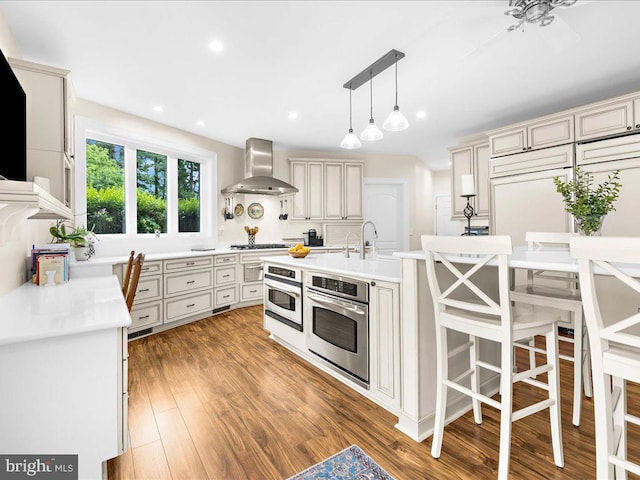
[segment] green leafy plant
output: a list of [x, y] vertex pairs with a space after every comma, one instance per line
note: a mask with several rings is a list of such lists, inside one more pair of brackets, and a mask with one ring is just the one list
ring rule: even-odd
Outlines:
[[576, 168], [576, 179], [565, 183], [558, 177], [554, 177], [554, 183], [558, 192], [562, 194], [565, 204], [566, 211], [573, 215], [581, 231], [586, 235], [592, 235], [598, 231], [606, 214], [615, 209], [613, 204], [618, 197], [621, 186], [618, 169], [607, 176], [607, 180], [593, 188], [593, 175]]
[[68, 243], [73, 247], [85, 247], [89, 244], [93, 244], [98, 240], [92, 230], [87, 230], [87, 228], [83, 226], [78, 226], [74, 228], [69, 227], [63, 220], [58, 220], [55, 225], [50, 227], [49, 231], [52, 236], [52, 243]]

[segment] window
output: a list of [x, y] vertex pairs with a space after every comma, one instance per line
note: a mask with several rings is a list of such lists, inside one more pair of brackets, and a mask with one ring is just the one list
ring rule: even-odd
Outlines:
[[125, 210], [125, 185], [124, 150], [123, 146], [86, 138], [86, 190], [87, 212], [87, 225], [94, 226], [94, 232], [98, 234], [126, 233]]
[[76, 163], [76, 191], [75, 200], [76, 222], [93, 229], [98, 234], [124, 237], [159, 234], [170, 237], [180, 235], [202, 235], [213, 237], [216, 230], [216, 160], [216, 154], [196, 147], [169, 144], [159, 140], [131, 134], [83, 119], [79, 123], [79, 142], [85, 142]]

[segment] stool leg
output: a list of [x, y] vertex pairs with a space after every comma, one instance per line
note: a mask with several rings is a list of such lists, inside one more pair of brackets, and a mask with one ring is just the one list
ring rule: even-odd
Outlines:
[[[612, 453], [617, 456], [626, 459], [627, 447], [627, 431], [625, 418], [626, 410], [626, 382], [623, 378], [613, 377], [613, 387], [620, 390], [620, 395], [617, 403], [613, 411], [614, 440], [615, 442], [615, 431], [620, 430], [620, 438], [617, 451], [614, 449]], [[615, 476], [616, 480], [627, 479], [627, 471], [623, 468], [619, 466], [615, 466]]]
[[572, 312], [574, 331], [574, 350], [573, 354], [574, 360], [573, 411], [573, 415], [572, 422], [574, 426], [580, 426], [582, 397], [583, 359], [583, 326], [582, 309], [579, 308]]
[[437, 357], [436, 388], [436, 400], [434, 422], [434, 431], [432, 439], [432, 444], [431, 453], [434, 458], [439, 458], [441, 451], [446, 410], [447, 398], [447, 387], [444, 382], [448, 377], [448, 370], [447, 329], [437, 324], [436, 329], [436, 351]]
[[[536, 353], [532, 350], [530, 350], [529, 353], [529, 369], [534, 369], [536, 366], [536, 356], [535, 358]], [[531, 337], [530, 341], [529, 342], [529, 346], [534, 347], [535, 347], [535, 337]], [[531, 375], [531, 377], [529, 378], [535, 379], [537, 375]]]
[[590, 398], [593, 396], [592, 377], [591, 366], [591, 362], [590, 347], [588, 333], [586, 326], [583, 321], [583, 327], [584, 331], [583, 336], [583, 344], [584, 348], [583, 357], [583, 377], [584, 392], [586, 397]]
[[552, 364], [552, 369], [547, 373], [548, 377], [549, 397], [553, 402], [549, 409], [550, 417], [552, 441], [555, 464], [560, 467], [564, 467], [561, 421], [561, 403], [559, 377], [558, 337], [557, 329], [557, 325], [554, 324], [552, 330], [546, 334], [546, 341], [547, 363]]
[[[480, 377], [477, 365], [477, 362], [479, 358], [479, 351], [478, 338], [469, 334], [469, 339], [471, 343], [470, 352], [470, 368], [474, 370], [470, 377], [471, 386], [471, 390], [476, 393], [480, 393]], [[472, 402], [474, 415], [475, 424], [481, 424], [482, 420], [481, 401], [475, 398], [472, 398]]]
[[513, 360], [513, 349], [510, 341], [503, 340], [501, 347], [501, 376], [500, 380], [501, 394], [500, 439], [499, 455], [498, 480], [507, 480], [509, 477], [509, 469], [511, 440], [512, 420], [512, 415], [513, 385], [512, 380], [513, 374], [512, 370]]

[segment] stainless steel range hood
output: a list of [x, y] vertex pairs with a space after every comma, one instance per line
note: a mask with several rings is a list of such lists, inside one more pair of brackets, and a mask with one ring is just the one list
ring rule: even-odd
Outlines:
[[245, 179], [230, 185], [221, 190], [222, 195], [237, 194], [241, 193], [274, 195], [276, 196], [290, 194], [298, 192], [297, 188], [285, 182], [273, 177], [273, 158], [272, 141], [255, 138], [250, 138], [246, 140], [245, 159]]

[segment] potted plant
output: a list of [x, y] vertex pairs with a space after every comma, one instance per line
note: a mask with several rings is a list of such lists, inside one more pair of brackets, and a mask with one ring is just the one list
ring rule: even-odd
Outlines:
[[619, 169], [608, 175], [607, 180], [593, 188], [593, 175], [588, 172], [581, 171], [579, 167], [576, 167], [576, 179], [565, 183], [558, 177], [553, 178], [558, 192], [562, 194], [565, 204], [566, 211], [573, 215], [578, 228], [583, 235], [590, 236], [599, 234], [604, 218], [608, 212], [615, 210], [614, 203], [618, 197], [621, 186], [619, 182]]
[[79, 226], [72, 228], [70, 232], [67, 226], [63, 220], [58, 220], [54, 226], [50, 227], [50, 232], [52, 236], [52, 243], [69, 243], [74, 252], [76, 260], [88, 260], [92, 255], [89, 251], [89, 247], [92, 247], [97, 240], [96, 236], [92, 230], [88, 230], [83, 226]]

